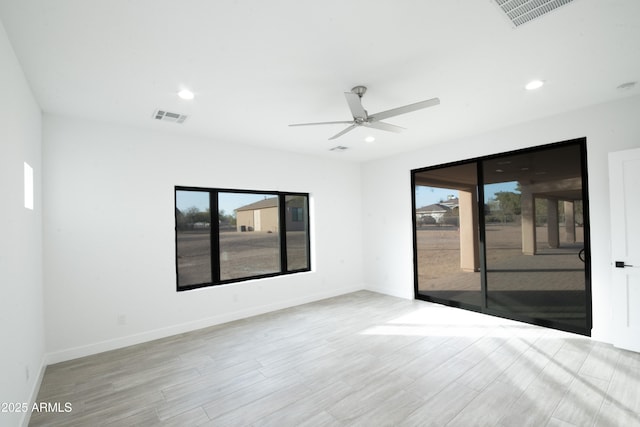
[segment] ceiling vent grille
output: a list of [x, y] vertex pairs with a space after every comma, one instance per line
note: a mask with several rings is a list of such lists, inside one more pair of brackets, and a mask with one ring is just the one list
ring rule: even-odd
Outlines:
[[181, 124], [186, 120], [188, 116], [183, 114], [175, 113], [159, 109], [154, 112], [153, 118], [156, 120], [161, 120], [161, 121], [177, 123]]
[[496, 3], [502, 10], [513, 24], [516, 27], [540, 17], [560, 7], [572, 2], [574, 0], [495, 0]]

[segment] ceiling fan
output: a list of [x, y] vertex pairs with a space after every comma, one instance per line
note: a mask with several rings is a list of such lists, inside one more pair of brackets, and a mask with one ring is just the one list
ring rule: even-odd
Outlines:
[[307, 123], [290, 124], [289, 126], [307, 126], [337, 124], [348, 124], [351, 125], [328, 139], [333, 140], [360, 126], [363, 126], [398, 133], [402, 132], [405, 128], [380, 121], [385, 119], [440, 104], [439, 98], [435, 98], [399, 107], [369, 115], [362, 105], [361, 100], [367, 89], [365, 86], [356, 86], [349, 92], [345, 92], [344, 94], [353, 118], [351, 121], [338, 121]]

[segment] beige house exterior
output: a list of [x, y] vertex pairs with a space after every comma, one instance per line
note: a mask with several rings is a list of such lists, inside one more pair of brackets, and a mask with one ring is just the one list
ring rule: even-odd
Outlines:
[[247, 231], [268, 232], [277, 233], [279, 229], [278, 197], [272, 197], [247, 205], [241, 207], [235, 210], [236, 214], [236, 219], [237, 231]]
[[[276, 233], [280, 231], [279, 220], [278, 197], [271, 197], [236, 209], [236, 225], [237, 231], [243, 232], [252, 231]], [[307, 228], [307, 207], [303, 197], [295, 197], [287, 199], [285, 212], [286, 228], [286, 232], [303, 231]]]

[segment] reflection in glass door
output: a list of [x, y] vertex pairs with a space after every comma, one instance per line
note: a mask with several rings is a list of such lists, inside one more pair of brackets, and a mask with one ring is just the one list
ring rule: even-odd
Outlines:
[[579, 144], [490, 159], [483, 162], [484, 182], [487, 309], [537, 320], [540, 324], [551, 323], [561, 325], [566, 329], [584, 329], [587, 325], [587, 303], [585, 277], [585, 265], [579, 255], [584, 246], [584, 236], [582, 220], [582, 165]]
[[588, 217], [586, 198], [586, 141], [582, 139], [465, 162], [413, 171], [414, 209], [414, 260], [416, 297], [574, 332], [590, 335], [591, 314], [589, 272]]
[[434, 298], [454, 302], [458, 305], [478, 309], [481, 303], [481, 284], [479, 252], [477, 199], [477, 171], [475, 163], [471, 163], [417, 173], [414, 177], [414, 194], [416, 203], [415, 218], [416, 229], [415, 233], [416, 243], [418, 286], [417, 292]]

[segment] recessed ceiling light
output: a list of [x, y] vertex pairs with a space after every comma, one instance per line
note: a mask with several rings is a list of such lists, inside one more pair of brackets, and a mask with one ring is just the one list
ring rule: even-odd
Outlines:
[[526, 84], [525, 89], [528, 90], [534, 90], [538, 89], [544, 85], [544, 82], [541, 80], [533, 80]]
[[182, 99], [186, 100], [190, 100], [194, 99], [194, 93], [187, 89], [184, 89], [178, 92], [178, 96]]
[[370, 143], [375, 141], [375, 138], [372, 136], [367, 136], [365, 139], [366, 142]]

